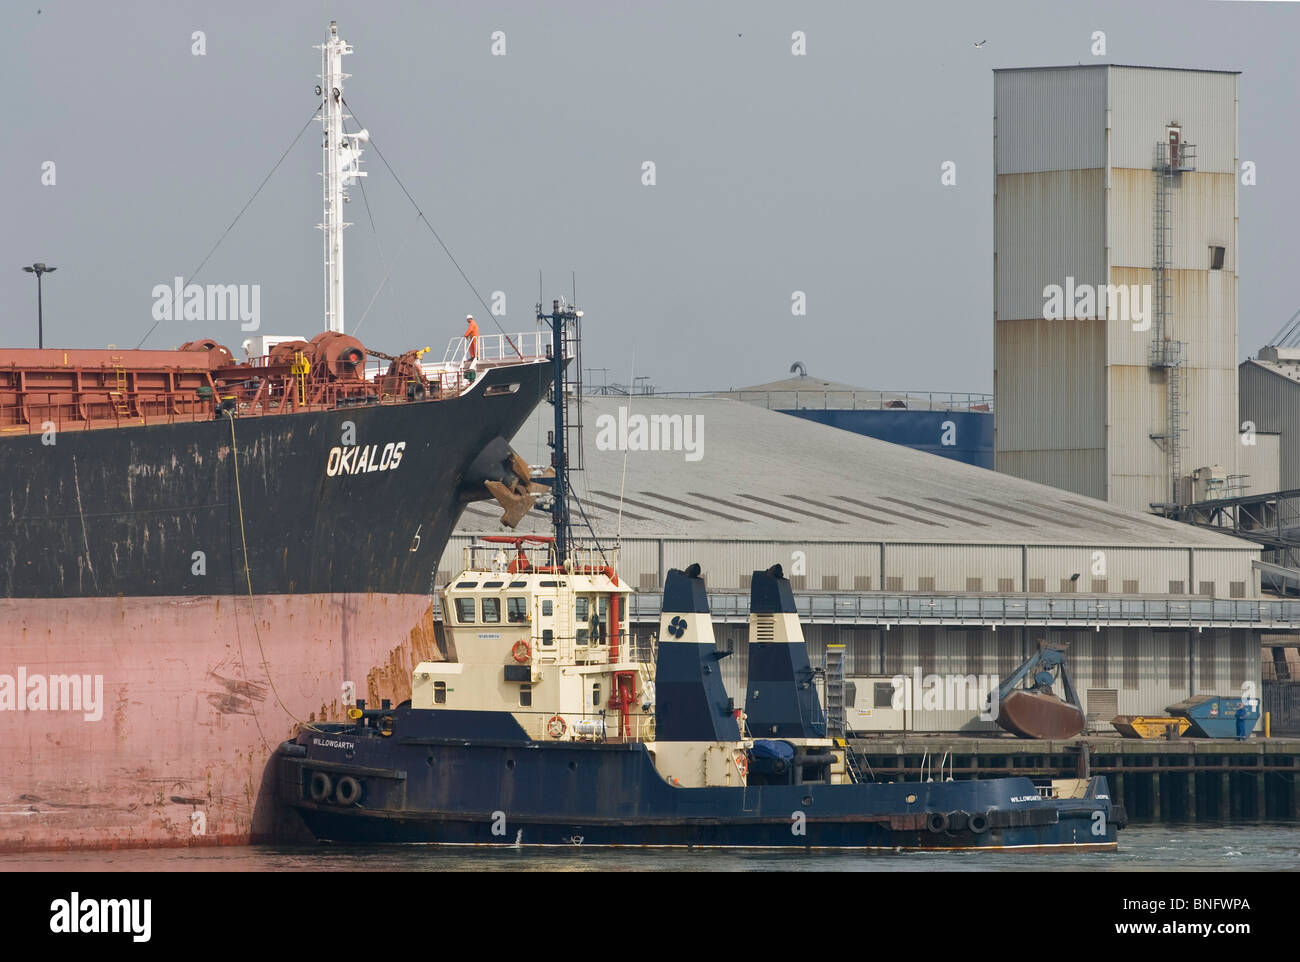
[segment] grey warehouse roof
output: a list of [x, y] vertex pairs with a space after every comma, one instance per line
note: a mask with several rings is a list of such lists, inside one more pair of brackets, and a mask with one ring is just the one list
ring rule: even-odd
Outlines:
[[[988, 544], [1091, 544], [1259, 549], [1256, 545], [1229, 536], [1117, 507], [1090, 498], [724, 398], [588, 397], [582, 399], [585, 470], [573, 474], [574, 485], [599, 538], [615, 536], [620, 490], [624, 490], [621, 530], [623, 538], [685, 537], [711, 541], [737, 539]], [[623, 440], [634, 446], [636, 417], [691, 418], [692, 429], [676, 437], [697, 446], [694, 453], [681, 450], [621, 450]], [[543, 403], [513, 441], [515, 449], [533, 465], [551, 463], [546, 438], [554, 411]], [[470, 505], [456, 531], [462, 534], [500, 533], [500, 510], [489, 502]], [[520, 526], [520, 532], [547, 532], [549, 517], [536, 509]], [[582, 515], [574, 508], [575, 524], [582, 525]], [[619, 437], [620, 408], [625, 429]]]

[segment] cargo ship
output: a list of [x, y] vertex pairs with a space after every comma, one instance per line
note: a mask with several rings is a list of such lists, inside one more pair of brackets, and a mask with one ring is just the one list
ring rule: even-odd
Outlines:
[[551, 346], [538, 332], [454, 338], [440, 363], [425, 363], [427, 347], [389, 356], [343, 333], [342, 208], [366, 135], [343, 133], [341, 55], [350, 52], [333, 23], [322, 52], [327, 330], [311, 339], [266, 337], [242, 362], [215, 339], [195, 339], [174, 350], [0, 349], [0, 739], [7, 749], [0, 773], [0, 851], [224, 843], [241, 844], [273, 837], [267, 762], [278, 743], [299, 724], [340, 717], [354, 699], [408, 698], [413, 665], [444, 659], [431, 612], [434, 568], [466, 503], [495, 498], [510, 525], [532, 506], [536, 483], [508, 443], [551, 386]]
[[[729, 700], [717, 665], [730, 653], [715, 644], [705, 584], [698, 564], [667, 573], [658, 632], [647, 643], [636, 644], [626, 632], [627, 587], [620, 582], [613, 547], [575, 544], [566, 524], [566, 463], [559, 457], [552, 483], [553, 537], [514, 537], [507, 553], [496, 538], [467, 549], [466, 566], [441, 595], [447, 633], [455, 640], [456, 660], [415, 665], [410, 700], [355, 705], [346, 722], [307, 725], [279, 747], [276, 763], [280, 804], [322, 842], [497, 846], [588, 846], [771, 849], [1113, 851], [1126, 818], [1103, 777], [1051, 780], [1041, 785], [1024, 777], [882, 782], [863, 774], [845, 740], [827, 733], [789, 580], [778, 565], [751, 575], [750, 674], [743, 711]], [[556, 450], [563, 451], [563, 421], [557, 411]]]

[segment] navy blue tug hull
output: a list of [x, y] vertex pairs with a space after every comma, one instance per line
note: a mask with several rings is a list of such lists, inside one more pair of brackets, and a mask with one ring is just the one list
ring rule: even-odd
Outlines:
[[[1114, 850], [1118, 827], [1104, 778], [1092, 778], [1084, 799], [1039, 799], [1030, 779], [1014, 778], [954, 782], [839, 785], [816, 784], [702, 788], [677, 788], [660, 777], [644, 745], [541, 743], [513, 737], [473, 741], [437, 735], [402, 736], [404, 710], [398, 710], [395, 736], [385, 738], [347, 726], [323, 726], [281, 746], [277, 756], [281, 802], [298, 812], [315, 838], [344, 843], [410, 843], [496, 845], [554, 845], [907, 849], [1036, 849]], [[333, 788], [349, 777], [360, 787], [360, 798], [341, 805]], [[312, 800], [313, 778], [320, 796], [325, 776], [332, 794]]]

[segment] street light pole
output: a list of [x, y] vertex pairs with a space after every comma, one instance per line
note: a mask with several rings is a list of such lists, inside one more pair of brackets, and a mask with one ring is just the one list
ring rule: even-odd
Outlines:
[[43, 311], [41, 274], [54, 272], [58, 268], [37, 262], [31, 266], [23, 266], [24, 271], [35, 274], [38, 284], [38, 348], [43, 348]]

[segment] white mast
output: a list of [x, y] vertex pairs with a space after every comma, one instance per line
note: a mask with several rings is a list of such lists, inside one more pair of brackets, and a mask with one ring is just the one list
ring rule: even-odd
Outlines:
[[343, 205], [349, 200], [346, 188], [356, 183], [356, 178], [367, 176], [358, 169], [363, 144], [368, 142], [368, 132], [364, 130], [352, 135], [344, 134], [343, 120], [351, 115], [343, 111], [343, 81], [352, 75], [342, 72], [342, 56], [353, 52], [352, 47], [339, 38], [336, 21], [330, 21], [330, 38], [316, 49], [322, 50], [321, 93], [325, 100], [321, 118], [323, 129], [323, 222], [317, 226], [324, 232], [325, 318], [327, 330], [344, 332], [343, 231], [350, 223], [343, 221]]

